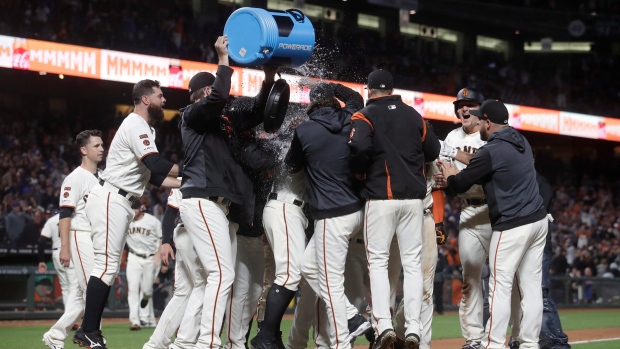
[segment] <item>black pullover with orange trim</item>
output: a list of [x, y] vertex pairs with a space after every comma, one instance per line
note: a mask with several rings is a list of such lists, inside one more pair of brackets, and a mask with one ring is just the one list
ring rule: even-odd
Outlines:
[[347, 144], [351, 126], [351, 115], [363, 106], [363, 99], [360, 94], [349, 88], [339, 84], [330, 84], [336, 97], [345, 103], [345, 107], [338, 109], [331, 107], [323, 107], [312, 112], [309, 116], [310, 120], [302, 123], [296, 128], [290, 148], [286, 156], [285, 162], [290, 172], [294, 173], [305, 170], [306, 188], [310, 210], [310, 216], [314, 219], [321, 219], [337, 217], [353, 213], [363, 208], [364, 203], [357, 194], [358, 184], [348, 165], [349, 149]]
[[375, 200], [404, 199], [424, 199], [427, 189], [424, 167], [426, 162], [433, 161], [439, 156], [440, 144], [432, 128], [427, 124], [416, 110], [404, 103], [399, 95], [389, 95], [377, 98], [369, 99], [366, 107], [353, 115], [349, 144], [351, 152], [350, 165], [353, 172], [361, 175], [365, 175], [364, 186], [360, 194], [363, 198]]

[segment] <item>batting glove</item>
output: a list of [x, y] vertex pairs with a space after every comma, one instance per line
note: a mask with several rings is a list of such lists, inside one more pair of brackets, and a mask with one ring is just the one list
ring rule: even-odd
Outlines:
[[446, 235], [444, 229], [443, 222], [441, 222], [435, 224], [436, 239], [437, 245], [444, 245], [446, 241]]
[[453, 159], [456, 157], [457, 153], [457, 148], [455, 148], [451, 146], [443, 141], [440, 140], [441, 147], [440, 151], [440, 155], [443, 156]]

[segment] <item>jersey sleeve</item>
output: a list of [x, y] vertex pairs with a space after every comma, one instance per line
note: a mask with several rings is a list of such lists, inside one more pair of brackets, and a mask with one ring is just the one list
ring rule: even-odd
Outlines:
[[173, 208], [178, 210], [180, 205], [181, 194], [180, 190], [176, 189], [171, 189], [167, 203], [167, 206], [169, 206]]
[[81, 187], [82, 183], [80, 181], [76, 180], [75, 176], [69, 176], [63, 181], [60, 193], [59, 208], [71, 208], [75, 210], [81, 197]]
[[158, 152], [155, 142], [155, 135], [153, 131], [146, 125], [137, 125], [132, 129], [128, 131], [128, 142], [130, 147], [135, 155], [141, 160], [148, 155], [153, 154], [157, 154]]
[[41, 236], [49, 238], [51, 238], [53, 233], [53, 225], [54, 223], [52, 219], [48, 219], [44, 225], [41, 232]]

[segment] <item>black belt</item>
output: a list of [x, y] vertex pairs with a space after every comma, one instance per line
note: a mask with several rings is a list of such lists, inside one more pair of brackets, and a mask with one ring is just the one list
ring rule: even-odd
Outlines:
[[[294, 199], [292, 203], [293, 204], [299, 207], [303, 207], [304, 203], [303, 201], [296, 199]], [[278, 194], [273, 192], [269, 194], [268, 199], [269, 200], [278, 200]], [[286, 202], [285, 200], [284, 202]]]
[[[118, 194], [124, 197], [131, 203], [137, 198], [132, 195], [129, 195], [129, 193], [122, 189], [118, 189]], [[103, 179], [100, 179], [98, 183], [102, 186], [104, 186], [105, 182]]]
[[53, 248], [54, 251], [60, 249], [58, 248]]
[[475, 206], [479, 206], [486, 205], [487, 203], [486, 199], [464, 199], [464, 201], [468, 204], [466, 205]]
[[129, 252], [135, 255], [144, 259], [154, 256], [154, 254], [146, 255], [135, 253], [135, 252], [130, 250]]

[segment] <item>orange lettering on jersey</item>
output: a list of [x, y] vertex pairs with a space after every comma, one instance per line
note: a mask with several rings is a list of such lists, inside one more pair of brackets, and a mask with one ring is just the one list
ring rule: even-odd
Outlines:
[[144, 139], [149, 137], [148, 136], [147, 134], [143, 134], [139, 136], [140, 139]]

